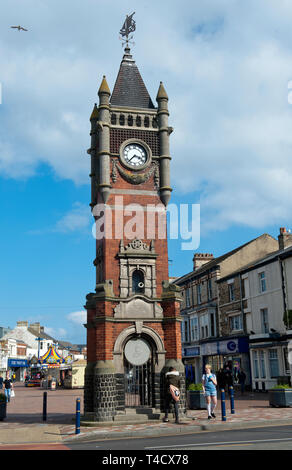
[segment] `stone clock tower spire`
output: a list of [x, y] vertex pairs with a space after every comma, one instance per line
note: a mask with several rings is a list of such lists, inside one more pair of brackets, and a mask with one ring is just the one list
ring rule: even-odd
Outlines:
[[[90, 119], [91, 125], [91, 146], [88, 152], [91, 157], [91, 205], [97, 228], [96, 245], [96, 284], [95, 293], [88, 294], [85, 307], [87, 311], [87, 339], [88, 361], [85, 377], [84, 408], [86, 415], [96, 421], [114, 421], [120, 419], [129, 407], [153, 408], [158, 413], [163, 410], [163, 378], [168, 367], [174, 365], [182, 374], [182, 383], [184, 379], [184, 368], [181, 361], [180, 296], [179, 288], [169, 283], [166, 223], [166, 207], [171, 196], [169, 136], [173, 129], [168, 126], [168, 96], [161, 82], [157, 94], [157, 108], [153, 103], [129, 48], [129, 40], [127, 34], [126, 46], [112, 94], [104, 75], [98, 92], [99, 104], [94, 106]], [[129, 32], [133, 15], [127, 18], [122, 31]], [[185, 402], [183, 390], [181, 404], [183, 410]]]

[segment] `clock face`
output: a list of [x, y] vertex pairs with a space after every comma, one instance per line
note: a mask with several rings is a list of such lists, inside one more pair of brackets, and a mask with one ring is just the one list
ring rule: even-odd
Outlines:
[[126, 163], [131, 166], [135, 168], [140, 168], [138, 167], [144, 166], [147, 160], [147, 153], [145, 149], [144, 149], [142, 145], [134, 143], [133, 143], [126, 145], [123, 151], [123, 156]]

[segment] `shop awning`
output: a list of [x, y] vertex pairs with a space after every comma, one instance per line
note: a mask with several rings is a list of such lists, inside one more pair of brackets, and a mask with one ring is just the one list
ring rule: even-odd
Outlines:
[[28, 365], [28, 364], [27, 360], [23, 359], [18, 359], [8, 358], [8, 367], [16, 368], [21, 367], [27, 367]]

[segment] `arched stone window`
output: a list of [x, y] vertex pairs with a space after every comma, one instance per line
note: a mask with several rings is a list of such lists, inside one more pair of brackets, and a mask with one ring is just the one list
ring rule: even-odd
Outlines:
[[145, 284], [144, 275], [142, 271], [137, 269], [133, 271], [132, 278], [132, 290], [133, 294], [140, 294], [144, 293], [145, 289]]
[[112, 114], [111, 117], [111, 124], [115, 125], [117, 121], [117, 117], [116, 114]]
[[133, 126], [133, 117], [134, 116], [130, 115], [128, 117], [128, 126]]
[[136, 118], [136, 125], [137, 127], [141, 127], [141, 116], [138, 115]]
[[122, 113], [119, 118], [119, 123], [120, 125], [124, 125], [125, 123], [125, 117]]
[[156, 118], [153, 118], [152, 121], [152, 126], [153, 128], [157, 128], [158, 126]]
[[147, 115], [144, 119], [144, 127], [148, 128], [150, 124], [149, 118]]

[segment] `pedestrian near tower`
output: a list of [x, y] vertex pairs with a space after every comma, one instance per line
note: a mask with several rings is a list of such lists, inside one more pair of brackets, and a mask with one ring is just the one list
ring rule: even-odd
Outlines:
[[216, 375], [212, 373], [211, 372], [211, 366], [212, 365], [206, 364], [205, 369], [205, 374], [203, 375], [202, 380], [203, 390], [206, 401], [208, 413], [208, 419], [216, 418], [214, 411], [216, 407], [217, 403], [217, 382]]

